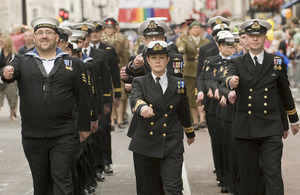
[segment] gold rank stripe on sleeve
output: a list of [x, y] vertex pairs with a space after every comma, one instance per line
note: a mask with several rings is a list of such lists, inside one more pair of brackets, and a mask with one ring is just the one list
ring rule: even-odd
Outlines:
[[103, 94], [104, 97], [111, 97], [111, 93], [107, 94]]
[[128, 66], [127, 66], [130, 71], [134, 73], [138, 73], [141, 72], [142, 68], [141, 68], [137, 70], [133, 70], [130, 66], [129, 64]]
[[114, 88], [114, 91], [117, 92], [121, 92], [121, 88]]
[[107, 50], [111, 49], [111, 47], [106, 47]]
[[140, 105], [145, 104], [147, 105], [146, 102], [140, 99], [138, 100], [137, 101], [134, 109], [137, 110], [137, 109]]
[[183, 127], [183, 128], [186, 133], [190, 133], [194, 132], [194, 131], [193, 127]]
[[94, 115], [93, 114], [93, 110], [90, 111], [90, 116]]
[[198, 90], [199, 89], [195, 88], [195, 96], [199, 95], [198, 94]]
[[296, 108], [292, 109], [294, 110], [286, 110], [287, 114], [289, 115], [293, 115], [297, 113]]
[[83, 72], [82, 74], [82, 78], [83, 82], [87, 83], [85, 74]]
[[229, 90], [230, 87], [229, 86], [229, 80], [230, 80], [232, 76], [230, 76], [226, 79], [226, 83], [225, 81], [226, 85], [226, 86]]
[[92, 88], [92, 93], [95, 94], [95, 89], [93, 85]]

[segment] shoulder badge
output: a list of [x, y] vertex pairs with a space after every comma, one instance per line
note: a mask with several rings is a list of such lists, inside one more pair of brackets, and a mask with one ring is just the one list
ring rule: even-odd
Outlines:
[[176, 58], [173, 59], [173, 61], [177, 60], [180, 61], [180, 59], [176, 57]]

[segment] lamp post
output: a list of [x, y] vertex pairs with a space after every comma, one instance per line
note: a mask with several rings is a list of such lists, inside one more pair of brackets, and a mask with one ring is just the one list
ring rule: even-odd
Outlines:
[[24, 25], [27, 25], [27, 17], [26, 4], [26, 0], [22, 0], [22, 20]]

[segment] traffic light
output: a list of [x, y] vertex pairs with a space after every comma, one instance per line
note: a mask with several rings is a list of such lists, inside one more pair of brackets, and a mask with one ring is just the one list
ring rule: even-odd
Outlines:
[[68, 11], [62, 8], [60, 9], [59, 10], [59, 15], [63, 21], [66, 20], [68, 20], [69, 16], [69, 15]]

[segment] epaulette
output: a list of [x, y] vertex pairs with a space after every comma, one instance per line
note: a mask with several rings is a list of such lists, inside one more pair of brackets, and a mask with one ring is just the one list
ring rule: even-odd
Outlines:
[[107, 50], [113, 49], [110, 47], [106, 47], [106, 51]]

